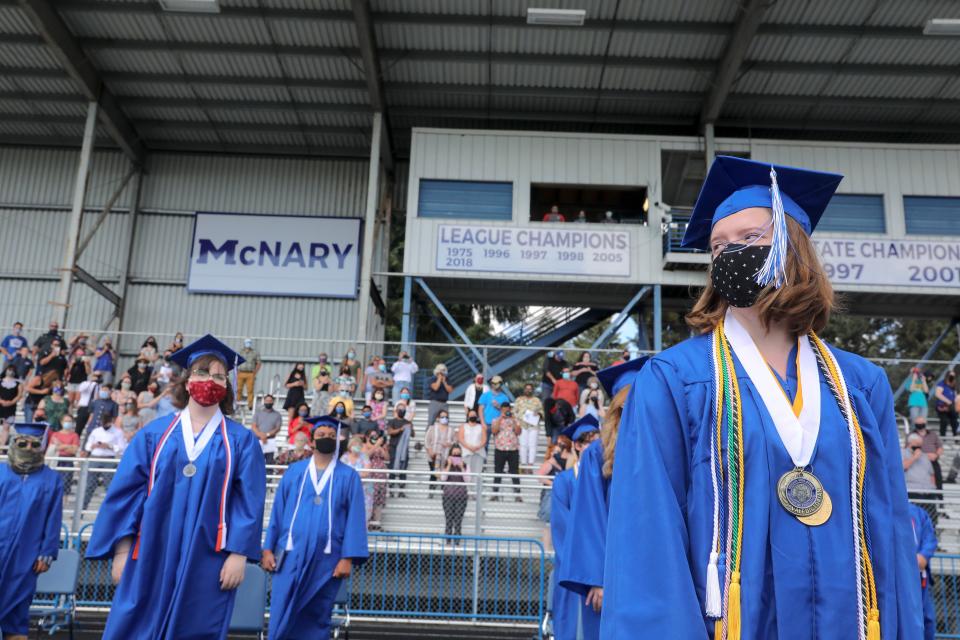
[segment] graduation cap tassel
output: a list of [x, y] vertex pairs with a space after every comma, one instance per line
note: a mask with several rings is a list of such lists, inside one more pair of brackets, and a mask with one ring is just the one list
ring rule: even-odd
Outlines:
[[[727, 640], [740, 640], [741, 636], [741, 605], [740, 572], [733, 572], [731, 578], [728, 597], [729, 597], [727, 622], [728, 628]], [[878, 635], [877, 640], [880, 640]]]
[[776, 289], [785, 283], [786, 271], [786, 258], [788, 241], [786, 221], [786, 215], [784, 209], [775, 169], [771, 166], [770, 173], [771, 185], [770, 189], [772, 206], [772, 233], [771, 250], [764, 264], [756, 276], [756, 283], [765, 286], [772, 283]]

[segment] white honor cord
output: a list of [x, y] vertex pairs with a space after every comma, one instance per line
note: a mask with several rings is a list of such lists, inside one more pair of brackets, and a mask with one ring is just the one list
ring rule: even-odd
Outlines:
[[[718, 568], [719, 524], [719, 487], [717, 481], [717, 468], [718, 462], [714, 445], [715, 431], [718, 427], [712, 420], [711, 424], [714, 430], [710, 438], [711, 445], [710, 449], [711, 475], [713, 494], [713, 508], [712, 513], [713, 519], [712, 538], [706, 575], [705, 604], [705, 612], [708, 617], [717, 618], [722, 617], [722, 596], [720, 590]], [[715, 420], [722, 420], [722, 415], [717, 411], [718, 405], [722, 402], [719, 363], [716, 356], [717, 346], [717, 338], [715, 333], [711, 342], [711, 358], [714, 382], [714, 398], [715, 404], [712, 408]]]
[[180, 414], [181, 432], [183, 437], [186, 454], [191, 463], [197, 459], [210, 441], [217, 428], [225, 418], [219, 409], [218, 409], [201, 431], [199, 438], [195, 439], [189, 410], [185, 410]]
[[761, 400], [771, 417], [782, 442], [796, 467], [803, 468], [809, 464], [815, 448], [820, 426], [820, 415], [821, 409], [819, 367], [807, 336], [801, 336], [798, 342], [799, 356], [799, 368], [798, 375], [803, 396], [803, 405], [799, 418], [795, 414], [782, 389], [747, 331], [737, 320], [732, 312], [728, 309], [725, 320], [725, 333], [734, 352], [757, 390]]

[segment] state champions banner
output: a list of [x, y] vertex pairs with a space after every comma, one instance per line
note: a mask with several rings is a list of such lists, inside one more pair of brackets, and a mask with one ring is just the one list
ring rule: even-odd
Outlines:
[[445, 224], [437, 225], [435, 269], [461, 271], [629, 277], [631, 272], [631, 233], [629, 229], [602, 229], [592, 225], [570, 224], [547, 224], [529, 227], [488, 226]]
[[956, 241], [859, 238], [818, 238], [813, 235], [812, 240], [827, 274], [833, 283], [896, 286], [949, 288], [960, 289], [960, 240]]
[[252, 295], [344, 298], [356, 298], [360, 273], [362, 220], [357, 218], [241, 214], [197, 212], [195, 217], [187, 288], [189, 292]]

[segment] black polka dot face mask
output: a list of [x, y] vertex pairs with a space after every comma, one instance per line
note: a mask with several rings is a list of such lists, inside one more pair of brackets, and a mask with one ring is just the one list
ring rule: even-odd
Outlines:
[[733, 307], [743, 308], [753, 306], [764, 287], [756, 282], [756, 276], [764, 264], [772, 248], [768, 245], [761, 246], [755, 245], [731, 244], [712, 261], [711, 279], [713, 286], [722, 297]]

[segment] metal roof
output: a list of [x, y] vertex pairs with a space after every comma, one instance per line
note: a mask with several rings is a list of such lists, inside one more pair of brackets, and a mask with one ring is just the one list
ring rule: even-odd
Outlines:
[[[80, 145], [87, 100], [99, 95], [104, 107], [97, 143], [131, 148], [341, 156], [366, 156], [373, 110], [385, 108], [394, 154], [406, 155], [412, 126], [699, 134], [704, 121], [714, 122], [718, 135], [823, 139], [960, 142], [960, 39], [922, 36], [922, 27], [929, 18], [960, 18], [957, 0], [845, 0], [766, 3], [753, 0], [383, 0], [221, 0], [219, 14], [168, 13], [153, 0], [0, 0], [0, 144]], [[574, 29], [526, 25], [526, 7], [586, 8], [586, 25]]]

